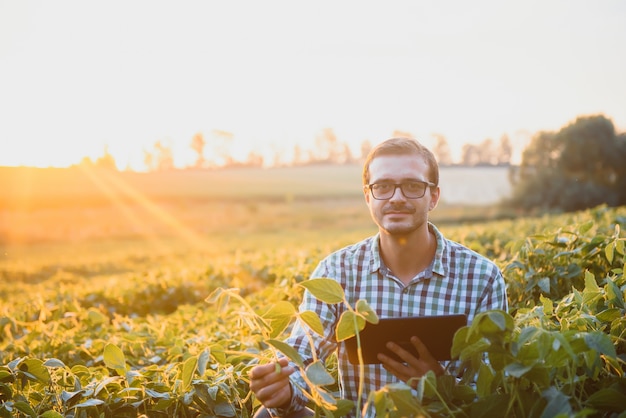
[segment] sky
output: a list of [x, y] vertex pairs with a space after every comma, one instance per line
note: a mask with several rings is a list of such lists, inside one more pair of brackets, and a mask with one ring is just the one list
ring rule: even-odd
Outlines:
[[298, 144], [305, 149], [313, 147], [316, 136], [331, 128], [339, 140], [358, 150], [362, 141], [380, 142], [398, 131], [410, 133], [430, 146], [436, 135], [443, 135], [458, 158], [462, 144], [509, 136], [518, 152], [537, 131], [556, 131], [583, 115], [602, 114], [612, 119], [619, 133], [626, 131], [626, 2], [621, 0], [583, 1], [577, 0], [525, 1], [466, 0], [410, 1], [286, 1], [164, 1], [156, 0], [58, 1], [0, 0], [0, 165], [69, 166], [86, 156], [95, 159], [107, 150], [121, 168], [143, 169], [144, 152], [158, 141], [173, 149], [176, 166], [190, 165], [196, 156], [190, 145], [194, 135], [201, 132], [211, 145], [230, 135], [230, 151], [238, 158], [253, 150], [262, 153], [286, 152]]

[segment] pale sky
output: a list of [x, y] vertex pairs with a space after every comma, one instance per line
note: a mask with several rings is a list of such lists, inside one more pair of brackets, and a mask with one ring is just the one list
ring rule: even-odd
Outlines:
[[435, 134], [444, 135], [457, 155], [463, 142], [478, 143], [489, 137], [496, 141], [504, 134], [519, 142], [542, 130], [557, 130], [581, 116], [601, 113], [612, 119], [619, 132], [626, 132], [626, 0], [426, 1], [272, 1], [42, 1], [0, 0], [0, 165], [65, 166], [79, 162], [83, 156], [98, 157], [106, 146], [121, 168], [142, 169], [143, 151], [159, 141], [172, 147], [179, 167], [195, 159], [190, 144], [194, 134], [201, 131], [210, 142], [215, 130], [233, 133], [233, 147], [247, 151], [290, 149], [297, 143], [308, 149], [323, 130], [332, 127], [339, 140], [357, 147], [364, 140], [378, 143], [397, 130], [409, 132], [430, 145]]

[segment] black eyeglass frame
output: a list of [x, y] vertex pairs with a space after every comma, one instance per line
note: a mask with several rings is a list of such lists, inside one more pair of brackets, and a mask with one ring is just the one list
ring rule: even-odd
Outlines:
[[[405, 198], [410, 199], [415, 199], [422, 198], [425, 194], [427, 187], [436, 187], [437, 185], [431, 182], [418, 180], [413, 180], [400, 183], [393, 183], [395, 184], [387, 183], [371, 183], [366, 186], [370, 191], [373, 198], [377, 200], [387, 200], [391, 199], [394, 195], [397, 189], [400, 188], [401, 192]], [[418, 196], [408, 196], [403, 187], [411, 183], [419, 183], [425, 185], [422, 194]], [[373, 187], [377, 185], [382, 185], [393, 186], [393, 190], [388, 197], [383, 198], [377, 197]]]

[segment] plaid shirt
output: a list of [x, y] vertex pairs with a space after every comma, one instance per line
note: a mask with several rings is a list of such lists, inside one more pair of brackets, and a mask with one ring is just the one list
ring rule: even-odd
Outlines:
[[[320, 262], [311, 277], [316, 278], [323, 277], [335, 279], [343, 288], [348, 301], [353, 308], [359, 299], [365, 299], [380, 318], [391, 317], [466, 314], [469, 323], [477, 313], [492, 309], [507, 309], [505, 284], [502, 274], [496, 265], [484, 257], [458, 243], [445, 239], [433, 224], [429, 224], [429, 228], [436, 235], [437, 250], [432, 263], [427, 269], [421, 272], [406, 286], [382, 263], [379, 250], [379, 236], [375, 235], [355, 244], [348, 246], [333, 253]], [[334, 338], [336, 324], [345, 307], [341, 304], [331, 305], [321, 302], [306, 291], [299, 311], [311, 310], [319, 316], [327, 333], [326, 338], [322, 338], [312, 333], [319, 359], [324, 359], [337, 349], [341, 398], [356, 401], [358, 390], [358, 365], [353, 365], [349, 362], [343, 343], [338, 345]], [[365, 382], [362, 405], [371, 391], [378, 390], [388, 384], [397, 383], [398, 379], [378, 364], [365, 365]], [[286, 343], [298, 350], [307, 365], [312, 362], [311, 346], [299, 320]], [[298, 371], [291, 376], [296, 385], [292, 384], [293, 394], [289, 410], [300, 409], [307, 401], [298, 388], [305, 385]], [[286, 410], [272, 410], [279, 415]]]

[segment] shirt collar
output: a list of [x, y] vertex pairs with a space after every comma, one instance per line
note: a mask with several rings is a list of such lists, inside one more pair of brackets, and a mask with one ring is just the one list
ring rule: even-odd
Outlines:
[[[435, 225], [430, 222], [428, 224], [429, 229], [434, 235], [436, 239], [437, 247], [434, 259], [432, 265], [432, 272], [441, 276], [445, 276], [445, 265], [443, 261], [446, 248], [446, 241], [441, 232], [437, 229]], [[378, 233], [371, 237], [370, 244], [370, 274], [378, 271], [384, 267], [380, 255], [380, 233]]]
[[370, 244], [370, 273], [374, 273], [380, 270], [382, 266], [382, 263], [380, 255], [380, 232], [371, 237]]
[[429, 222], [429, 230], [434, 233], [435, 237], [436, 237], [437, 247], [436, 251], [432, 265], [432, 269], [433, 273], [441, 276], [445, 276], [445, 270], [444, 255], [446, 254], [447, 248], [446, 241], [443, 236], [441, 232], [437, 229], [435, 225]]

